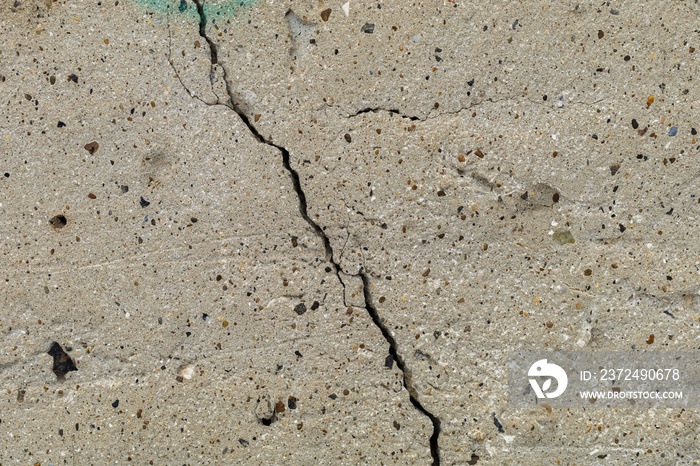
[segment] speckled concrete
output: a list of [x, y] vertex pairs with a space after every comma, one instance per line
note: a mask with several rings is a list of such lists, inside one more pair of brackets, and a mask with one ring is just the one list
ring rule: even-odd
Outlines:
[[575, 3], [250, 2], [137, 0], [4, 2], [0, 6], [0, 238], [2, 273], [0, 287], [0, 461], [4, 464], [390, 464], [691, 464], [698, 460], [698, 410], [508, 409], [506, 359], [515, 350], [696, 350], [698, 346], [699, 176], [698, 5], [688, 2], [579, 4]]

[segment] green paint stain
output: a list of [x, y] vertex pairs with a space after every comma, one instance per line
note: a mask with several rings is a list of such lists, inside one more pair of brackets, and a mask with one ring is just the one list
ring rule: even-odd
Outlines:
[[[191, 16], [199, 22], [199, 16], [197, 12], [197, 7], [192, 0], [131, 0], [132, 3], [139, 8], [152, 12], [161, 13], [165, 15], [172, 14], [181, 14], [187, 16]], [[215, 23], [219, 20], [223, 20], [233, 18], [239, 14], [245, 9], [253, 6], [259, 0], [221, 0], [215, 1], [203, 2], [203, 9], [208, 23]]]

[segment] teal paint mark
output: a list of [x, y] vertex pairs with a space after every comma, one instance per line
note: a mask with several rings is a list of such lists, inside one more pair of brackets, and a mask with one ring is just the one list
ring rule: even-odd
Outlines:
[[[140, 8], [150, 12], [160, 13], [166, 15], [171, 14], [182, 15], [199, 19], [197, 7], [192, 0], [130, 0], [134, 5]], [[203, 11], [207, 18], [207, 22], [215, 23], [218, 21], [230, 19], [240, 14], [245, 9], [251, 7], [260, 0], [221, 0], [217, 1], [203, 1]]]
[[228, 19], [238, 15], [245, 9], [252, 7], [258, 0], [221, 0], [217, 2], [204, 2], [203, 7], [208, 21], [215, 23], [219, 20]]

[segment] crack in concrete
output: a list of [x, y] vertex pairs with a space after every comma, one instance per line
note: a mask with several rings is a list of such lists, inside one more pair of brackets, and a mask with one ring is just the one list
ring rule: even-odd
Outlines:
[[[457, 115], [466, 110], [470, 110], [485, 104], [492, 104], [519, 99], [515, 96], [504, 96], [499, 98], [489, 97], [459, 108], [453, 111], [449, 111], [434, 113], [430, 112], [425, 117], [420, 117], [413, 115], [403, 114], [397, 109], [389, 109], [381, 107], [367, 107], [346, 116], [346, 118], [351, 119], [367, 113], [372, 113], [387, 112], [391, 116], [396, 115], [404, 119], [423, 122], [449, 115]], [[525, 101], [538, 106], [544, 107], [549, 110], [560, 111], [557, 113], [562, 113], [579, 105], [594, 107], [596, 104], [608, 99], [610, 96], [604, 96], [592, 102], [577, 101], [568, 103], [567, 105], [560, 107], [556, 107], [551, 104], [536, 101], [524, 97], [520, 97]], [[340, 108], [342, 106], [326, 104], [325, 107], [334, 108]]]
[[[203, 0], [193, 0], [200, 18], [199, 27], [199, 34], [208, 44], [210, 49], [212, 66], [219, 65], [222, 69], [225, 86], [229, 101], [222, 104], [234, 111], [248, 128], [251, 134], [261, 143], [277, 149], [282, 155], [283, 168], [288, 172], [299, 201], [299, 210], [301, 216], [323, 242], [326, 258], [332, 265], [336, 275], [343, 288], [344, 305], [346, 286], [342, 278], [343, 271], [340, 265], [334, 258], [334, 253], [329, 238], [325, 233], [322, 227], [308, 216], [306, 196], [302, 188], [299, 173], [290, 165], [290, 154], [287, 149], [263, 137], [234, 99], [227, 76], [226, 69], [218, 61], [217, 45], [206, 35], [207, 18], [203, 6]], [[441, 422], [439, 418], [430, 412], [421, 404], [417, 391], [413, 385], [411, 371], [406, 366], [405, 361], [399, 352], [396, 340], [374, 306], [370, 290], [369, 276], [363, 267], [356, 275], [348, 275], [361, 278], [363, 286], [363, 293], [365, 308], [376, 327], [380, 330], [384, 338], [389, 345], [389, 352], [403, 374], [403, 384], [408, 392], [410, 401], [414, 407], [431, 421], [433, 428], [433, 432], [430, 438], [430, 448], [434, 466], [439, 466], [440, 462], [439, 447], [439, 437], [441, 430]], [[372, 111], [372, 109], [364, 109], [357, 114]], [[418, 117], [407, 117], [413, 120]]]

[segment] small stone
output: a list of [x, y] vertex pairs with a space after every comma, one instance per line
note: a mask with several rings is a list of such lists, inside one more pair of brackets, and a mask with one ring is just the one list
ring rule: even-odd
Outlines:
[[112, 407], [115, 408], [117, 408], [119, 404], [119, 400], [118, 399], [116, 400], [112, 403]]
[[614, 176], [619, 170], [622, 164], [616, 163], [610, 166], [611, 175]]
[[179, 375], [183, 378], [189, 380], [193, 377], [194, 371], [194, 367], [190, 364], [186, 364], [179, 367], [178, 370]]
[[69, 76], [69, 80], [73, 81], [75, 83], [79, 82], [78, 81], [78, 76], [74, 74], [72, 74]]
[[297, 407], [297, 398], [292, 396], [288, 398], [288, 405], [289, 409], [296, 409]]
[[570, 231], [558, 231], [553, 234], [553, 240], [557, 243], [561, 245], [568, 244], [575, 244], [575, 239]]
[[631, 123], [633, 128], [633, 129], [637, 129], [639, 125], [636, 119], [632, 119]]
[[671, 137], [672, 137], [676, 136], [678, 127], [674, 126], [672, 128], [671, 126], [669, 133], [667, 134]]
[[140, 204], [142, 208], [144, 208], [151, 204], [150, 203], [150, 202], [146, 200], [141, 196], [140, 199]]
[[321, 17], [324, 22], [326, 22], [330, 19], [329, 18], [332, 11], [330, 8], [321, 12]]
[[294, 312], [298, 315], [303, 315], [307, 310], [307, 309], [304, 303], [301, 303], [296, 306], [295, 305]]
[[368, 34], [373, 34], [375, 26], [375, 24], [373, 23], [364, 23], [366, 24], [362, 26], [361, 31]]
[[88, 151], [90, 155], [94, 155], [95, 153], [99, 148], [99, 144], [95, 141], [94, 141], [90, 143], [89, 143], [84, 146], [84, 149]]
[[394, 359], [393, 355], [389, 354], [385, 360], [385, 367], [389, 368], [387, 369], [393, 369]]

